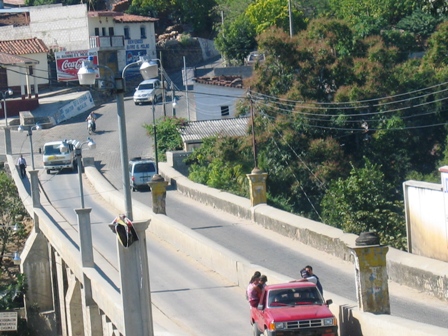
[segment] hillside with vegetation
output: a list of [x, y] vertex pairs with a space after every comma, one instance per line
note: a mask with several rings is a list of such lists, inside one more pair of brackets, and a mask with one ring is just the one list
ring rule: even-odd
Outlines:
[[[287, 2], [275, 0], [244, 1], [218, 0], [210, 10], [210, 19], [215, 20], [216, 45], [228, 62], [236, 65], [243, 64], [245, 56], [252, 50], [263, 50], [267, 61], [255, 65], [254, 76], [245, 82], [249, 95], [239, 103], [239, 114], [248, 115], [254, 110], [257, 166], [268, 174], [268, 203], [282, 209], [338, 227], [347, 232], [378, 231], [382, 243], [405, 249], [406, 239], [402, 182], [411, 179], [439, 182], [438, 168], [447, 162], [447, 95], [448, 73], [447, 68], [448, 34], [447, 9], [442, 1], [377, 2], [366, 0], [324, 0], [313, 2], [291, 1], [291, 21]], [[251, 129], [245, 138], [210, 138], [189, 157], [191, 179], [195, 181], [248, 197], [247, 175], [254, 167]], [[154, 6], [156, 1], [143, 1]]]

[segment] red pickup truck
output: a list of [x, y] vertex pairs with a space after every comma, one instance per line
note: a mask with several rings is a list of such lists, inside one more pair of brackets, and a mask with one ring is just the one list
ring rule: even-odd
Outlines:
[[338, 336], [338, 330], [337, 320], [328, 307], [332, 300], [324, 301], [322, 296], [314, 283], [307, 281], [297, 281], [288, 283], [268, 285], [263, 289], [258, 307], [251, 307], [251, 323], [253, 326], [253, 335], [258, 336], [262, 334], [265, 336]]

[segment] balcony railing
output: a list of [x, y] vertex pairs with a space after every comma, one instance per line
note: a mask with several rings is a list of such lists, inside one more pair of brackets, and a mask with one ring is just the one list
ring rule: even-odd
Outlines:
[[107, 49], [120, 49], [124, 48], [124, 36], [90, 36], [90, 42], [89, 40], [90, 48], [90, 49], [94, 48]]

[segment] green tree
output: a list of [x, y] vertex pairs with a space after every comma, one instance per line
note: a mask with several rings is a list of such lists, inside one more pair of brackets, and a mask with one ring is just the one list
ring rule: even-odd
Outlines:
[[389, 194], [394, 192], [394, 187], [384, 182], [384, 176], [381, 171], [380, 167], [373, 164], [366, 158], [364, 168], [353, 167], [349, 177], [345, 179], [339, 179], [332, 183], [329, 189], [322, 200], [322, 216], [325, 223], [342, 229], [343, 231], [358, 234], [365, 232], [374, 231], [378, 233], [382, 244], [387, 244], [400, 249], [405, 249], [406, 245], [406, 232], [403, 208], [403, 205], [398, 202], [389, 201]]
[[[247, 8], [245, 13], [250, 22], [255, 28], [256, 33], [259, 34], [271, 27], [277, 27], [281, 28], [285, 31], [289, 32], [289, 15], [288, 2], [283, 0], [259, 0], [251, 3]], [[303, 13], [294, 6], [292, 9], [292, 22], [295, 32], [302, 30], [306, 27], [306, 20]]]
[[225, 23], [215, 40], [215, 46], [222, 54], [227, 61], [235, 60], [240, 65], [244, 64], [245, 57], [252, 51], [256, 49], [255, 31], [253, 26], [247, 19], [244, 14], [242, 14], [229, 24]]
[[147, 135], [153, 138], [154, 136], [154, 132], [156, 129], [158, 160], [161, 161], [166, 160], [166, 152], [168, 151], [181, 150], [183, 147], [182, 139], [179, 132], [181, 128], [186, 124], [186, 120], [182, 118], [176, 118], [166, 117], [156, 120], [155, 128], [153, 124], [145, 124], [142, 126], [146, 129]]
[[248, 187], [246, 174], [250, 171], [253, 163], [250, 154], [249, 148], [246, 147], [243, 139], [235, 137], [212, 137], [203, 139], [203, 143], [200, 148], [194, 150], [186, 162], [191, 165], [190, 168], [189, 178], [193, 181], [207, 185], [211, 187], [228, 191], [238, 195], [248, 197]]

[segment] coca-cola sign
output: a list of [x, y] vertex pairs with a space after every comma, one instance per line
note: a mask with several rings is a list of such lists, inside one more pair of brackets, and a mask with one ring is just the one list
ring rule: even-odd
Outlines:
[[79, 51], [73, 51], [59, 52], [55, 53], [57, 76], [57, 81], [78, 81], [77, 72], [81, 68], [83, 60], [88, 60], [89, 55], [93, 57], [93, 63], [98, 65], [98, 59], [97, 52], [93, 51], [85, 50]]

